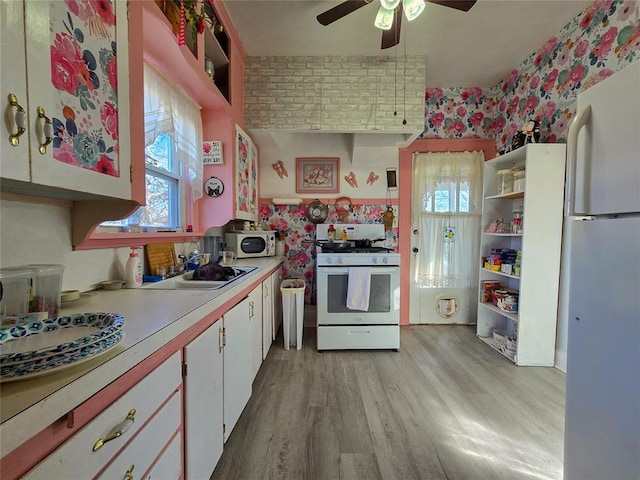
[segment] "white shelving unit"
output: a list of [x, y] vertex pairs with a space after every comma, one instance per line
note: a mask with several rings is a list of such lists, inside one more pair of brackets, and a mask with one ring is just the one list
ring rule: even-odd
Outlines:
[[[480, 282], [488, 280], [500, 281], [502, 286], [519, 291], [519, 306], [517, 314], [506, 312], [491, 304], [482, 302], [482, 283], [479, 289], [479, 303], [477, 325], [477, 336], [485, 343], [518, 365], [541, 366], [554, 366], [563, 215], [565, 165], [565, 146], [560, 144], [529, 144], [517, 150], [485, 162], [484, 175], [484, 198], [482, 219], [481, 256], [488, 256], [492, 248], [507, 248], [521, 251], [521, 269], [520, 276], [493, 271], [480, 266]], [[524, 167], [526, 172], [525, 191], [498, 195], [497, 171], [513, 167]], [[523, 233], [486, 233], [490, 224], [501, 217], [508, 224], [518, 207], [524, 207]], [[493, 330], [507, 331], [517, 342], [516, 354], [512, 354], [495, 344], [493, 338]]]

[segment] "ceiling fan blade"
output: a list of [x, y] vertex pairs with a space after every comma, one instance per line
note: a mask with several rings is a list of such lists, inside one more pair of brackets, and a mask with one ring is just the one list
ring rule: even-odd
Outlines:
[[436, 4], [456, 9], [465, 12], [469, 10], [473, 7], [477, 0], [426, 0], [427, 2]]
[[382, 36], [381, 49], [385, 49], [390, 48], [395, 46], [399, 43], [400, 39], [400, 34], [403, 12], [402, 3], [400, 3], [396, 9], [394, 13], [394, 17], [392, 27], [390, 30], [383, 30]]
[[320, 24], [326, 26], [368, 4], [373, 0], [348, 0], [318, 15], [317, 19]]

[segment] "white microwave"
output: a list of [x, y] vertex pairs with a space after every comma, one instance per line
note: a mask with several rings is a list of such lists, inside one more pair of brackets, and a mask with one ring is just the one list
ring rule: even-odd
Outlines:
[[225, 238], [228, 250], [235, 252], [237, 258], [245, 258], [260, 257], [275, 256], [276, 241], [275, 236], [275, 231], [237, 231], [225, 234]]

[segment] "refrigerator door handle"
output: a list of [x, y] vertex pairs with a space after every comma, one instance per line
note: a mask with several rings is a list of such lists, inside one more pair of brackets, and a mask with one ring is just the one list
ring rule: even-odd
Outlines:
[[589, 122], [591, 111], [591, 106], [587, 105], [580, 111], [576, 115], [568, 131], [567, 144], [567, 188], [566, 193], [565, 216], [585, 215], [583, 212], [576, 212], [575, 207], [576, 174], [577, 162], [578, 135], [583, 126]]

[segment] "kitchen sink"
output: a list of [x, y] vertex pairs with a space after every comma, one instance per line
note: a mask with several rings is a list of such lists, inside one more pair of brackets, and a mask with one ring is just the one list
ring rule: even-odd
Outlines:
[[182, 289], [214, 290], [222, 288], [243, 277], [249, 273], [257, 269], [257, 267], [249, 266], [236, 266], [227, 268], [233, 270], [233, 275], [228, 275], [226, 279], [213, 281], [201, 280], [193, 280], [193, 271], [186, 272], [182, 275], [174, 277], [157, 282], [145, 284], [142, 288], [169, 290]]

